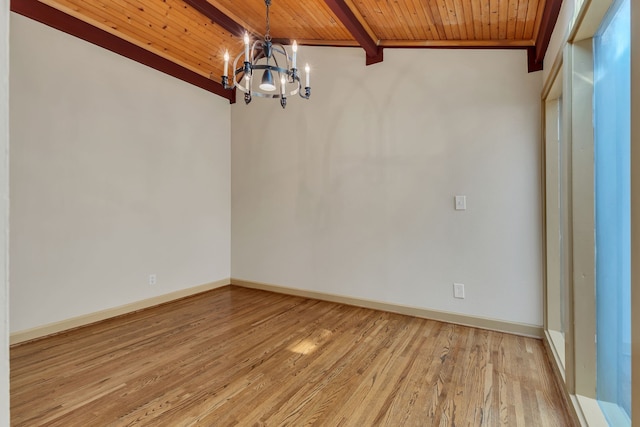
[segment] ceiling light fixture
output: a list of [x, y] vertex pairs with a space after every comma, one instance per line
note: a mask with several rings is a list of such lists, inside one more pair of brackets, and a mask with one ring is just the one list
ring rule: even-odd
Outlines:
[[[244, 35], [244, 50], [234, 59], [232, 72], [233, 80], [229, 85], [228, 69], [229, 63], [229, 54], [226, 50], [224, 57], [224, 73], [222, 77], [222, 84], [225, 89], [237, 88], [243, 92], [245, 103], [249, 105], [253, 96], [280, 99], [281, 108], [286, 108], [287, 96], [299, 94], [303, 99], [310, 99], [310, 69], [308, 64], [305, 65], [305, 86], [303, 91], [301, 82], [297, 67], [297, 44], [294, 40], [292, 47], [292, 55], [288, 54], [284, 46], [278, 43], [273, 43], [270, 34], [270, 27], [269, 10], [272, 0], [265, 0], [266, 10], [266, 33], [263, 40], [256, 40], [250, 46], [250, 38], [247, 31]], [[264, 70], [260, 82], [255, 88], [254, 79], [254, 70]], [[238, 67], [238, 61], [243, 57], [242, 66]], [[278, 78], [274, 80], [274, 73]]]

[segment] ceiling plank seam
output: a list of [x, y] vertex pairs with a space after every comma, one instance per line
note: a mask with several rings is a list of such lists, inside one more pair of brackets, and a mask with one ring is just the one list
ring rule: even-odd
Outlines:
[[325, 2], [342, 23], [366, 52], [366, 64], [369, 65], [383, 61], [382, 47], [378, 45], [379, 40], [372, 38], [367, 30], [362, 24], [352, 9], [348, 6], [344, 0], [325, 0]]
[[222, 85], [208, 78], [112, 34], [36, 0], [11, 0], [10, 7], [11, 11], [103, 48], [196, 86], [227, 99], [232, 103], [235, 103], [235, 91], [225, 90]]

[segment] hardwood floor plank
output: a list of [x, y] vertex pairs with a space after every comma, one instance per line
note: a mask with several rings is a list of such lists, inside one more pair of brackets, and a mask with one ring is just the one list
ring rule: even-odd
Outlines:
[[284, 425], [377, 426], [568, 426], [572, 424], [561, 401], [543, 345], [538, 340], [362, 308], [230, 286], [17, 346], [11, 348], [11, 422], [13, 426], [117, 426], [140, 425], [167, 426], [279, 426]]

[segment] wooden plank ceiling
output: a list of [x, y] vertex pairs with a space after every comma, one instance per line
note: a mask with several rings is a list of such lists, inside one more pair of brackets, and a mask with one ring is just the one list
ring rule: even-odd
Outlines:
[[[363, 47], [368, 65], [383, 60], [383, 48], [503, 48], [528, 50], [529, 71], [541, 70], [543, 58], [562, 0], [273, 0], [270, 10], [271, 36], [284, 44], [295, 38], [300, 45], [318, 45]], [[233, 100], [233, 96], [206, 81], [218, 82], [222, 71], [224, 49], [238, 53], [242, 48], [241, 35], [245, 29], [255, 36], [262, 36], [265, 31], [265, 0], [10, 0], [12, 10], [186, 80]], [[166, 68], [180, 71], [181, 77]]]

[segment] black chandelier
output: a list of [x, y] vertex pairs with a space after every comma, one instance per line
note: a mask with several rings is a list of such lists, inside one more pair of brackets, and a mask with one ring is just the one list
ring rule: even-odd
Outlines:
[[[273, 43], [270, 34], [270, 27], [269, 10], [272, 0], [265, 0], [266, 10], [266, 33], [263, 40], [256, 40], [250, 45], [249, 33], [245, 31], [244, 38], [244, 52], [238, 54], [233, 63], [233, 77], [232, 84], [229, 84], [228, 68], [229, 62], [229, 54], [226, 50], [224, 57], [224, 73], [222, 77], [222, 84], [225, 89], [237, 88], [244, 93], [245, 104], [249, 104], [254, 96], [266, 98], [279, 98], [282, 108], [286, 107], [287, 95], [295, 96], [296, 94], [305, 99], [310, 99], [310, 69], [308, 64], [305, 65], [305, 81], [304, 94], [297, 66], [297, 43], [293, 41], [291, 57], [282, 44]], [[261, 81], [257, 88], [253, 83], [253, 70], [263, 70]], [[243, 57], [242, 66], [238, 67], [238, 61]], [[274, 73], [278, 75], [277, 83], [274, 79]]]

